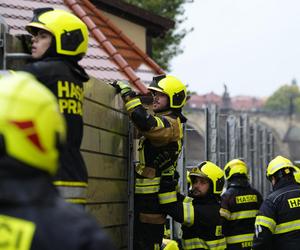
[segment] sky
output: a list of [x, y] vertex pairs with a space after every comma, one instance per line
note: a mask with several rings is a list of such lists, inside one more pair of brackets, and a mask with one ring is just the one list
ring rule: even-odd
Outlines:
[[194, 31], [188, 34], [181, 43], [181, 48], [185, 51], [171, 60], [171, 74], [176, 76], [188, 85], [188, 89], [201, 95], [211, 92], [221, 95], [224, 91], [225, 83], [230, 96], [245, 95], [260, 97], [266, 97], [272, 95], [281, 85], [290, 84], [294, 78], [300, 84], [300, 0], [194, 0], [194, 2], [185, 4], [185, 15], [188, 19], [179, 27], [194, 27]]

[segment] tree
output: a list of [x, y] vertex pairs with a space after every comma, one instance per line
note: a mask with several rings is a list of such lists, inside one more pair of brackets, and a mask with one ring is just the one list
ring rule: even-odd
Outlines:
[[282, 86], [271, 95], [267, 100], [264, 107], [266, 110], [275, 111], [287, 112], [288, 113], [300, 112], [300, 91], [298, 85], [297, 85], [294, 80], [291, 85], [284, 85]]
[[152, 57], [164, 70], [169, 71], [170, 69], [170, 62], [172, 58], [182, 53], [184, 51], [180, 48], [180, 44], [182, 40], [187, 34], [193, 30], [193, 28], [187, 29], [179, 29], [179, 25], [185, 21], [187, 17], [184, 17], [184, 11], [183, 4], [188, 0], [174, 0], [170, 1], [162, 0], [125, 0], [126, 2], [147, 10], [157, 14], [175, 21], [175, 28], [168, 31], [163, 38], [159, 37], [152, 39]]

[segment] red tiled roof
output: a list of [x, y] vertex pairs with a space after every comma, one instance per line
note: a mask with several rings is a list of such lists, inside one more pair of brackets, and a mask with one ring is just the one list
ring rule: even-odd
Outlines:
[[120, 80], [129, 80], [141, 93], [146, 93], [147, 89], [143, 83], [149, 83], [154, 75], [164, 73], [162, 69], [149, 57], [141, 50], [118, 28], [93, 5], [87, 0], [21, 0], [13, 0], [15, 1], [4, 3], [0, 3], [0, 15], [3, 16], [9, 27], [11, 34], [15, 34], [26, 33], [24, 27], [32, 19], [32, 10], [36, 8], [49, 7], [60, 9], [70, 10], [84, 21], [87, 25], [90, 31], [89, 46], [86, 56], [82, 59], [80, 63], [86, 70], [89, 75], [105, 81]]
[[[235, 110], [250, 110], [262, 108], [265, 102], [265, 99], [258, 98], [249, 96], [236, 96], [230, 98], [230, 107]], [[222, 96], [220, 96], [212, 92], [207, 94], [201, 95], [192, 95], [189, 100], [188, 105], [193, 108], [203, 108], [210, 104], [215, 104], [221, 107], [223, 106]]]
[[202, 108], [210, 104], [214, 104], [221, 105], [222, 103], [222, 97], [212, 92], [204, 95], [192, 95], [189, 100], [188, 103], [189, 106], [193, 108]]
[[257, 109], [262, 108], [265, 102], [265, 100], [254, 97], [248, 96], [236, 96], [231, 98], [231, 105], [233, 109], [240, 110], [246, 110]]

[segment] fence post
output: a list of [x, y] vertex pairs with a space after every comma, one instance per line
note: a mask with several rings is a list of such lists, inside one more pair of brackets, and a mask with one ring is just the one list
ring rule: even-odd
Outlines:
[[219, 164], [218, 153], [218, 140], [217, 136], [218, 132], [218, 110], [216, 105], [211, 105], [210, 107], [205, 109], [206, 123], [206, 130], [205, 147], [205, 151], [206, 159], [213, 162], [218, 165]]

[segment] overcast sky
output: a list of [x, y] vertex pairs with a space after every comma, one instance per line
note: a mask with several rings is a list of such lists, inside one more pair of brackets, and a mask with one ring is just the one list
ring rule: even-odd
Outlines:
[[185, 15], [188, 19], [183, 25], [187, 27], [194, 27], [194, 31], [183, 40], [181, 46], [185, 52], [173, 59], [171, 63], [172, 70], [170, 73], [178, 77], [189, 85], [190, 90], [203, 94], [213, 91], [218, 94], [223, 94], [225, 83], [231, 96], [244, 95], [263, 97], [270, 95], [280, 86], [286, 83], [290, 84], [294, 77], [300, 84], [300, 0], [194, 0], [194, 2], [185, 5]]

